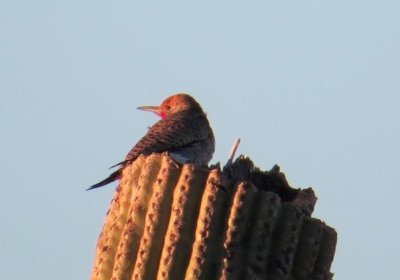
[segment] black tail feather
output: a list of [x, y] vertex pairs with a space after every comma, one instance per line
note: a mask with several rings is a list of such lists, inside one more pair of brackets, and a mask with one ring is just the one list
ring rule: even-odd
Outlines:
[[125, 161], [121, 161], [123, 162], [120, 162], [109, 167], [108, 169], [111, 169], [115, 167], [124, 165]]
[[117, 170], [111, 174], [105, 179], [93, 185], [86, 189], [87, 190], [89, 190], [101, 187], [110, 183], [114, 181], [119, 179], [122, 172], [122, 169], [119, 169]]

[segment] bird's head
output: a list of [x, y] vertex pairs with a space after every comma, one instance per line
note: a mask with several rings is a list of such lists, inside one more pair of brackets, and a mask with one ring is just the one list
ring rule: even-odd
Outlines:
[[194, 98], [187, 94], [180, 93], [169, 97], [164, 100], [159, 106], [146, 106], [138, 107], [138, 109], [153, 112], [159, 116], [163, 119], [167, 118], [172, 115], [176, 113], [188, 110], [198, 112], [198, 111], [203, 112], [200, 106]]

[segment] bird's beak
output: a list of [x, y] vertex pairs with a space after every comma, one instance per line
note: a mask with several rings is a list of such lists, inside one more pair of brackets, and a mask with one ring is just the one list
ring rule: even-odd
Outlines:
[[152, 112], [158, 115], [162, 114], [161, 113], [161, 110], [159, 106], [140, 106], [142, 107], [137, 107], [137, 109], [141, 110], [148, 111]]

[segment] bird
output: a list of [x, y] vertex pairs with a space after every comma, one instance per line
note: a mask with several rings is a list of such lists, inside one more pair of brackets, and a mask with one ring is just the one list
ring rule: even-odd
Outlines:
[[166, 152], [176, 161], [182, 164], [189, 163], [202, 166], [206, 166], [212, 158], [215, 148], [215, 140], [213, 132], [206, 115], [199, 103], [190, 95], [184, 93], [179, 93], [168, 97], [158, 106], [143, 106], [136, 108], [142, 110], [152, 112], [159, 116], [161, 119], [151, 126], [147, 132], [134, 146], [126, 156], [124, 160], [109, 168], [119, 167], [105, 179], [89, 187], [87, 190], [98, 188], [120, 179], [123, 169], [134, 161], [141, 155], [149, 155], [153, 153], [161, 153]]

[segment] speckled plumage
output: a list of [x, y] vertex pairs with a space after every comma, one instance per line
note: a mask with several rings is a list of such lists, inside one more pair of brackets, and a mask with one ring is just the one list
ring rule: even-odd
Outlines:
[[155, 153], [167, 152], [176, 160], [182, 163], [191, 163], [204, 166], [211, 160], [215, 147], [215, 142], [213, 133], [206, 116], [201, 107], [191, 95], [183, 94], [178, 94], [169, 97], [163, 101], [160, 106], [154, 106], [138, 107], [141, 109], [154, 112], [162, 118], [150, 128], [144, 137], [140, 139], [127, 155], [123, 161], [114, 166], [119, 166], [119, 169], [114, 172], [108, 177], [102, 181], [92, 186], [88, 189], [98, 188], [118, 179], [122, 173], [123, 169], [137, 158], [140, 154], [147, 155]]

